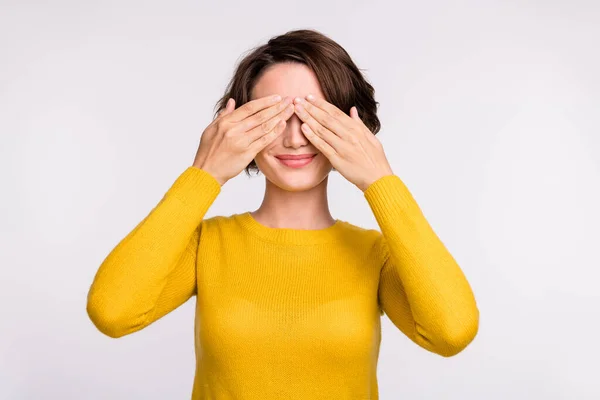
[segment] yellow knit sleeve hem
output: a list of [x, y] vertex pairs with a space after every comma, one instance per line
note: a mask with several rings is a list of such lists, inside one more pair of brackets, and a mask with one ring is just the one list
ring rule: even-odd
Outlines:
[[190, 166], [181, 173], [165, 194], [166, 197], [173, 196], [178, 198], [186, 204], [195, 205], [203, 205], [207, 200], [211, 201], [215, 199], [221, 190], [221, 185], [211, 174], [204, 170], [194, 166]]

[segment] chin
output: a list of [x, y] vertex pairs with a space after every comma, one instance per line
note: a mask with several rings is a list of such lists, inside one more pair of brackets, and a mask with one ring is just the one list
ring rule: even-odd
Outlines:
[[285, 165], [275, 157], [269, 155], [268, 159], [256, 160], [257, 166], [266, 179], [280, 188], [287, 191], [296, 192], [304, 191], [312, 189], [322, 183], [332, 169], [332, 167], [328, 160], [323, 163], [323, 155], [320, 153], [315, 156], [311, 162], [306, 165], [296, 168]]

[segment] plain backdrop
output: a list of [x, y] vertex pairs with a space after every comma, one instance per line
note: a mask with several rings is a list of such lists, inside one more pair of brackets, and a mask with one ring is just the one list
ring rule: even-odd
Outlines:
[[[479, 334], [466, 350], [448, 359], [425, 351], [404, 337], [385, 315], [378, 371], [381, 399], [599, 399], [600, 235], [600, 4], [596, 1], [253, 1], [1, 1], [0, 14], [0, 399], [189, 399], [194, 372], [193, 322], [195, 298], [144, 330], [116, 340], [98, 332], [85, 313], [87, 291], [97, 269], [110, 250], [151, 210], [176, 178], [193, 160], [202, 131], [212, 118], [214, 108], [243, 53], [277, 35], [298, 28], [315, 28], [343, 45], [375, 88], [382, 128], [378, 136], [395, 173], [407, 184], [432, 226], [460, 264], [474, 290], [481, 314]], [[379, 228], [361, 191], [333, 171], [329, 185], [331, 215], [368, 228]], [[248, 178], [243, 172], [225, 185], [206, 217], [257, 209], [263, 197], [264, 175]]]

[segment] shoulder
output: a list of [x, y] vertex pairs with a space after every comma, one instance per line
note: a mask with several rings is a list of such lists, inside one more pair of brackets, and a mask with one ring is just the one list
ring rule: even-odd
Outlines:
[[361, 257], [364, 257], [375, 265], [377, 265], [380, 269], [383, 267], [389, 256], [389, 250], [384, 236], [380, 230], [372, 228], [366, 228], [355, 225], [348, 222], [344, 222], [349, 233], [346, 237], [346, 243], [352, 248], [361, 253]]
[[202, 225], [203, 229], [212, 230], [226, 230], [235, 228], [238, 224], [235, 218], [237, 214], [232, 214], [230, 215], [216, 215], [211, 217], [207, 217], [202, 220]]
[[371, 228], [365, 228], [346, 221], [343, 221], [346, 227], [347, 237], [348, 240], [357, 242], [356, 244], [368, 249], [379, 254], [384, 246], [382, 233], [379, 230]]

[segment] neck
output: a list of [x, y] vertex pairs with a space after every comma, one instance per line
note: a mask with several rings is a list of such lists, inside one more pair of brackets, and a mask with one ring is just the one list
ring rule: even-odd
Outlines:
[[261, 206], [255, 211], [251, 213], [254, 218], [263, 225], [274, 228], [311, 229], [321, 229], [326, 228], [335, 223], [335, 219], [331, 215], [328, 205], [327, 191], [328, 175], [319, 184], [307, 190], [295, 191], [289, 191], [281, 188], [266, 179], [265, 195]]

